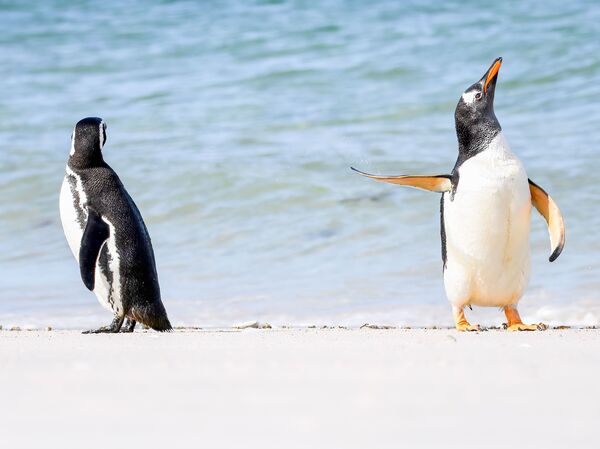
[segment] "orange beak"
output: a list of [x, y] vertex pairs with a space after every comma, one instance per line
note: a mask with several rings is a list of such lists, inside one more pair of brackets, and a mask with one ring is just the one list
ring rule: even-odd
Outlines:
[[491, 81], [498, 73], [502, 63], [502, 58], [498, 58], [489, 70], [487, 74], [487, 75], [483, 90], [485, 94], [487, 90], [488, 85]]

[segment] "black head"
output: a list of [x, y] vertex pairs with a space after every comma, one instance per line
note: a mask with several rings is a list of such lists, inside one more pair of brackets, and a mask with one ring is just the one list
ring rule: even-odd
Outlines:
[[494, 112], [494, 94], [499, 70], [502, 63], [502, 58], [497, 58], [479, 81], [470, 86], [462, 95], [455, 110], [455, 119], [457, 135], [459, 143], [459, 152], [476, 153], [483, 150], [492, 139], [500, 132], [501, 128]]
[[95, 117], [89, 117], [81, 120], [77, 123], [73, 132], [69, 162], [70, 165], [81, 168], [103, 164], [102, 149], [106, 140], [106, 124], [101, 118]]

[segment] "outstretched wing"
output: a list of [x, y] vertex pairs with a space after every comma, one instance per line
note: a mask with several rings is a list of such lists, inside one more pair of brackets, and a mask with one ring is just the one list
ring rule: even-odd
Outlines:
[[363, 172], [353, 167], [350, 168], [359, 174], [381, 182], [386, 182], [394, 184], [412, 187], [424, 190], [442, 193], [452, 190], [451, 175], [414, 176], [407, 175], [399, 176], [386, 176], [374, 175]]
[[565, 243], [565, 230], [563, 218], [559, 208], [546, 191], [529, 179], [529, 184], [532, 203], [539, 212], [545, 219], [547, 223], [551, 242], [551, 248], [552, 252], [549, 261], [552, 262], [557, 259], [561, 253]]
[[101, 247], [107, 239], [109, 235], [109, 227], [102, 219], [98, 213], [92, 208], [88, 206], [88, 217], [85, 229], [82, 237], [79, 255], [80, 273], [85, 286], [92, 291], [95, 284], [95, 272], [96, 264]]

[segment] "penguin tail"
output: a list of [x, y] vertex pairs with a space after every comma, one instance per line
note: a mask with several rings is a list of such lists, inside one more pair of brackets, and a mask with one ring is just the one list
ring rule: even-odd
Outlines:
[[134, 320], [143, 324], [159, 332], [171, 332], [173, 329], [168, 317], [165, 309], [162, 303], [160, 302], [147, 304], [140, 306], [136, 306], [132, 307], [130, 314]]

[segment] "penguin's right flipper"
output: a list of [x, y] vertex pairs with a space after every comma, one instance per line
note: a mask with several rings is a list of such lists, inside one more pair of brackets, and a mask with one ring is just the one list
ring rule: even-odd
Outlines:
[[365, 176], [378, 181], [412, 187], [424, 190], [436, 192], [440, 193], [447, 192], [452, 190], [452, 183], [450, 175], [415, 176], [405, 175], [407, 176], [386, 176], [374, 175], [363, 172], [351, 166], [352, 170], [363, 176]]
[[85, 285], [91, 292], [94, 288], [95, 282], [95, 273], [96, 263], [102, 246], [109, 236], [109, 227], [102, 219], [98, 213], [92, 208], [88, 206], [88, 217], [85, 229], [82, 238], [79, 254], [80, 274]]
[[565, 243], [565, 228], [563, 218], [559, 208], [550, 196], [539, 186], [529, 179], [529, 184], [532, 203], [539, 212], [545, 219], [547, 223], [550, 236], [552, 253], [548, 261], [553, 262], [561, 253]]

